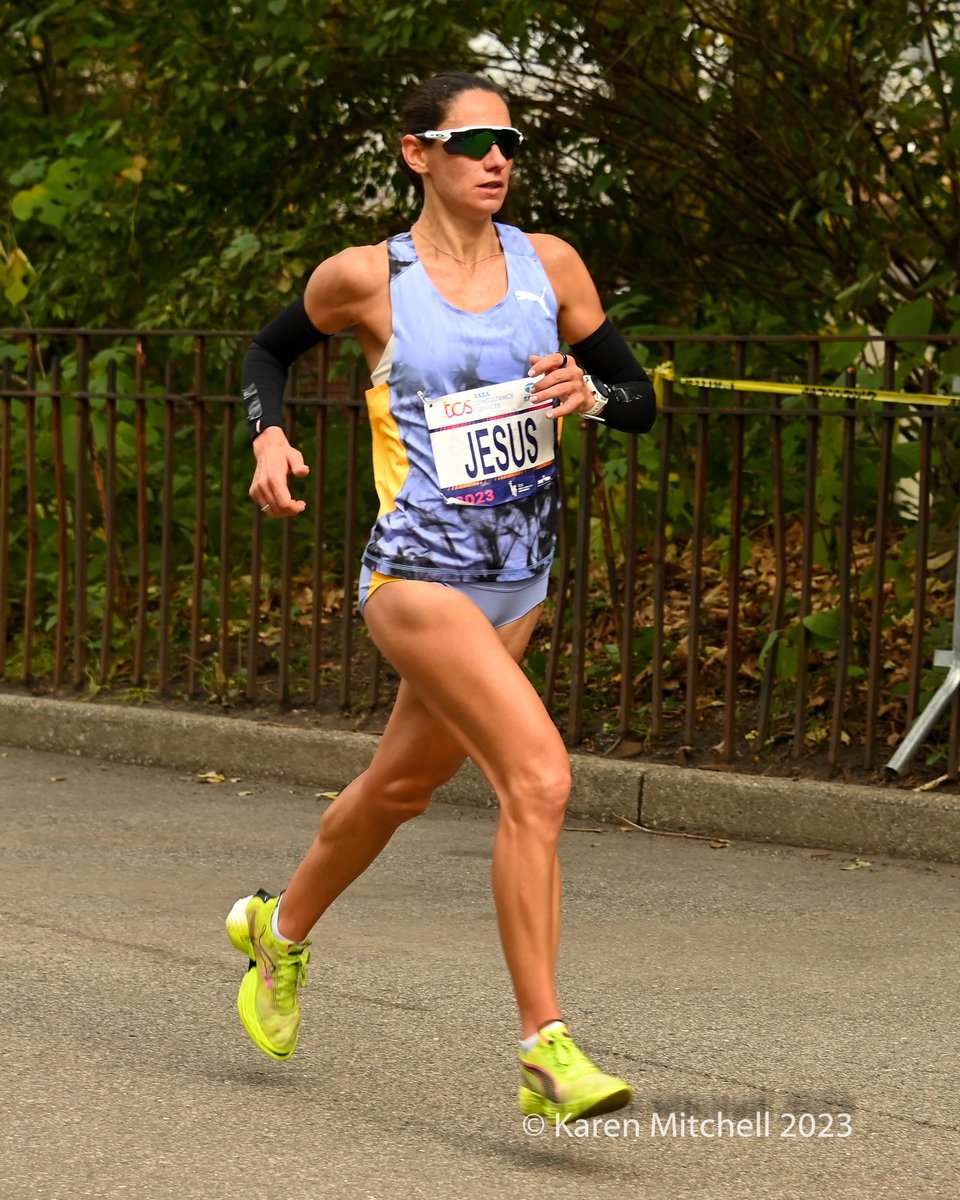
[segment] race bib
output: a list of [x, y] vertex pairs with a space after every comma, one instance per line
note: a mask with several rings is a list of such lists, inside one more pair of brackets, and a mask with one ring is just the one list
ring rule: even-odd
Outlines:
[[556, 474], [556, 424], [545, 416], [553, 406], [553, 400], [539, 400], [532, 388], [538, 379], [526, 378], [456, 393], [435, 399], [424, 399], [425, 413], [440, 486], [447, 504], [498, 505], [529, 496], [552, 483]]

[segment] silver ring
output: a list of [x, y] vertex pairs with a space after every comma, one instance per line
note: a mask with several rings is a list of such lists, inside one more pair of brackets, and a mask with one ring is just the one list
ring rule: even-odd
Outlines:
[[562, 360], [560, 364], [558, 369], [561, 369], [565, 367], [567, 363], [568, 357], [564, 352], [561, 355]]
[[266, 512], [270, 509], [271, 505], [269, 503], [261, 507], [260, 511], [263, 512], [261, 513]]

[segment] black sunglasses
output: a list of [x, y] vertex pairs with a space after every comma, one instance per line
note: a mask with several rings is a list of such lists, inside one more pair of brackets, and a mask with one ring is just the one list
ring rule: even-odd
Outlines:
[[494, 145], [498, 146], [505, 159], [513, 159], [523, 139], [522, 133], [514, 127], [461, 127], [456, 129], [430, 130], [412, 135], [421, 140], [428, 141], [441, 141], [447, 154], [465, 156], [478, 161], [487, 156]]

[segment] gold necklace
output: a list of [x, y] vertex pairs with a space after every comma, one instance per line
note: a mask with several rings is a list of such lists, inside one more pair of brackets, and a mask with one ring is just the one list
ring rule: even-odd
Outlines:
[[418, 235], [424, 239], [428, 244], [438, 252], [451, 258], [462, 265], [472, 266], [484, 261], [500, 256], [503, 252], [501, 247], [494, 253], [472, 260], [465, 260], [442, 248], [435, 244], [420, 228], [415, 226], [411, 230], [412, 233], [415, 229]]

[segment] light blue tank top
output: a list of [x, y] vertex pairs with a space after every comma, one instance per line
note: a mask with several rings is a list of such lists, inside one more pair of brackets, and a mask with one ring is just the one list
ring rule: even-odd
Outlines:
[[[503, 300], [479, 314], [458, 309], [440, 295], [420, 261], [409, 231], [388, 239], [393, 338], [375, 374], [375, 385], [367, 394], [380, 511], [362, 558], [367, 567], [384, 574], [414, 579], [483, 582], [512, 581], [530, 578], [548, 568], [553, 555], [558, 514], [555, 470], [522, 458], [534, 426], [520, 414], [511, 422], [487, 422], [485, 431], [468, 416], [443, 433], [462, 447], [467, 474], [490, 477], [478, 491], [461, 493], [442, 486], [438, 463], [449, 463], [450, 454], [440, 455], [427, 421], [424, 402], [527, 377], [530, 355], [552, 353], [558, 349], [557, 304], [550, 282], [528, 238], [514, 226], [495, 224], [506, 259], [508, 286]], [[541, 422], [539, 458], [551, 456], [543, 437], [557, 438], [552, 423], [546, 436]], [[450, 497], [464, 494], [468, 502], [453, 502]], [[456, 401], [446, 411], [459, 412]]]

